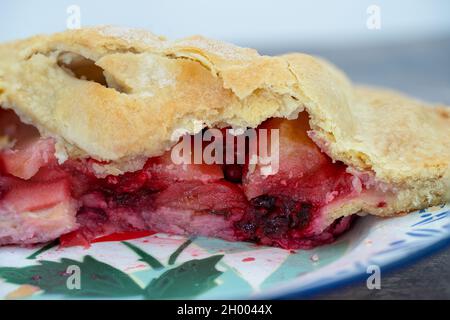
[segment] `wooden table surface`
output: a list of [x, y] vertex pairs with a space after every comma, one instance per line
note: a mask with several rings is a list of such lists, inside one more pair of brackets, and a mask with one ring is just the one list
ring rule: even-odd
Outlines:
[[[261, 53], [276, 54], [291, 51], [301, 51], [321, 55], [336, 64], [344, 70], [354, 82], [394, 88], [424, 100], [450, 105], [450, 36], [436, 39], [429, 39], [418, 42], [412, 42], [395, 43], [381, 47], [377, 46], [358, 48], [322, 48], [282, 47], [275, 49], [259, 49]], [[421, 259], [417, 262], [402, 268], [383, 273], [381, 268], [381, 290], [367, 290], [365, 282], [354, 283], [346, 287], [323, 293], [314, 297], [320, 299], [450, 299], [450, 246]]]

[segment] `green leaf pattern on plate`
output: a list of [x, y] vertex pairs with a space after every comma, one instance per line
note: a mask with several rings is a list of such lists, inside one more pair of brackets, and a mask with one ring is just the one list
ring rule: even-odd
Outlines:
[[[96, 259], [89, 255], [85, 255], [82, 262], [73, 259], [63, 258], [58, 262], [42, 260], [35, 265], [18, 268], [14, 267], [0, 267], [0, 277], [7, 282], [20, 285], [31, 285], [40, 288], [44, 294], [61, 294], [67, 297], [79, 298], [83, 297], [106, 298], [140, 297], [147, 299], [169, 299], [194, 297], [216, 286], [215, 279], [221, 275], [222, 271], [217, 270], [215, 266], [222, 259], [223, 255], [217, 255], [202, 259], [192, 259], [166, 271], [154, 279], [143, 289], [129, 274]], [[163, 264], [154, 257], [135, 245], [128, 242], [121, 242], [139, 256], [138, 260], [146, 263], [155, 270], [166, 268]], [[73, 274], [66, 271], [75, 265], [80, 271], [80, 289], [73, 288], [67, 284]], [[172, 254], [169, 260], [169, 265], [173, 265], [176, 259], [187, 246], [193, 241], [188, 239]], [[37, 256], [45, 250], [51, 249], [48, 244], [31, 255], [32, 258]]]
[[[15, 247], [0, 247], [0, 298], [17, 297], [26, 289], [23, 297], [34, 299], [61, 299], [110, 298], [161, 299], [189, 298], [194, 299], [271, 298], [287, 294], [306, 295], [326, 287], [347, 281], [353, 277], [367, 275], [367, 266], [375, 264], [383, 268], [390, 264], [404, 260], [443, 241], [450, 241], [450, 205], [434, 207], [389, 219], [378, 219], [374, 217], [359, 219], [352, 229], [335, 243], [310, 250], [298, 250], [292, 251], [255, 245], [250, 243], [230, 242], [209, 238], [188, 239], [184, 237], [158, 234], [125, 242], [109, 242], [95, 243], [88, 250], [78, 247], [61, 249], [52, 244], [45, 245], [38, 249]], [[81, 290], [71, 290], [67, 288], [67, 281], [71, 275], [66, 272], [70, 265], [79, 267], [81, 272]], [[31, 285], [32, 290], [25, 285]]]

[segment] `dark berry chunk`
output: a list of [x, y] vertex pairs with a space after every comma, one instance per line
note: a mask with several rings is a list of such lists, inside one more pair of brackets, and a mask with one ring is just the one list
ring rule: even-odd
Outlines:
[[282, 237], [288, 232], [289, 228], [289, 222], [288, 217], [284, 216], [276, 215], [272, 217], [270, 217], [265, 221], [264, 230], [265, 235], [270, 236], [276, 238], [280, 238]]
[[301, 228], [305, 227], [308, 223], [310, 219], [311, 216], [312, 206], [310, 203], [303, 202], [301, 205], [300, 209], [298, 209], [292, 217], [291, 222], [291, 226], [294, 227]]
[[242, 223], [241, 227], [244, 231], [249, 233], [253, 233], [255, 232], [257, 227], [255, 222], [245, 222], [247, 223]]
[[275, 206], [276, 202], [276, 198], [268, 195], [262, 195], [251, 200], [251, 205], [258, 208], [263, 208], [268, 210], [272, 210]]

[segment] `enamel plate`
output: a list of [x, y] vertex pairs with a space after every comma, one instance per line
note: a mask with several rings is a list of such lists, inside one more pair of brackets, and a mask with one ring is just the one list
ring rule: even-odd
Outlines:
[[0, 298], [5, 299], [162, 299], [219, 299], [304, 297], [360, 279], [364, 281], [379, 268], [382, 272], [395, 266], [406, 263], [435, 250], [450, 242], [450, 205], [445, 205], [415, 212], [405, 216], [387, 219], [368, 217], [358, 219], [352, 229], [335, 243], [306, 251], [299, 250], [291, 251], [245, 243], [234, 243], [208, 238], [197, 238], [193, 239], [163, 234], [148, 234], [144, 237], [140, 234], [123, 234], [112, 238], [104, 237], [87, 249], [81, 247], [59, 248], [56, 242], [33, 248], [0, 247]]

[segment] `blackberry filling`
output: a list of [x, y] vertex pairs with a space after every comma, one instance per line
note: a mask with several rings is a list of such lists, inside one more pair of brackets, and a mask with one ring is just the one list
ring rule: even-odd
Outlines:
[[[278, 172], [266, 175], [261, 164], [251, 165], [247, 154], [245, 164], [173, 164], [170, 151], [159, 157], [150, 158], [141, 170], [117, 176], [96, 177], [93, 167], [103, 165], [93, 160], [69, 160], [59, 165], [54, 156], [54, 140], [37, 137], [35, 133], [11, 151], [7, 150], [0, 153], [1, 166], [0, 173], [0, 213], [18, 212], [21, 224], [27, 227], [31, 240], [21, 240], [20, 235], [12, 234], [2, 238], [0, 233], [0, 243], [26, 243], [43, 241], [60, 236], [62, 246], [87, 245], [97, 237], [117, 232], [149, 230], [177, 234], [211, 236], [233, 241], [248, 241], [290, 249], [309, 248], [332, 241], [349, 227], [352, 219], [348, 217], [329, 223], [325, 222], [327, 206], [350, 198], [354, 193], [351, 175], [346, 172], [346, 167], [340, 163], [333, 163], [310, 139], [307, 134], [309, 130], [307, 114], [301, 114], [297, 120], [271, 119], [260, 125], [258, 129], [279, 129], [279, 151], [271, 150], [278, 153], [279, 165]], [[35, 216], [63, 204], [68, 213], [76, 211], [76, 224], [69, 216], [42, 228], [21, 212], [33, 212]], [[45, 237], [48, 228], [53, 228], [54, 232]]]

